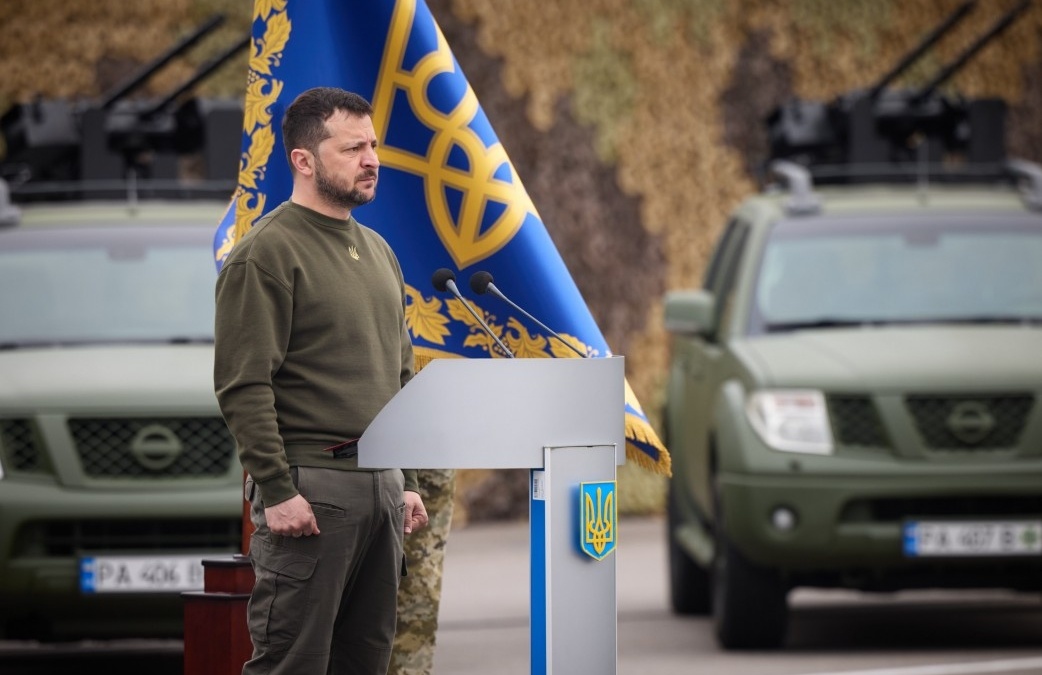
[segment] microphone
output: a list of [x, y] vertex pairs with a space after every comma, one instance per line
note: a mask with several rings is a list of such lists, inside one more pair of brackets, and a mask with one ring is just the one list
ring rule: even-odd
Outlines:
[[450, 270], [446, 268], [440, 268], [434, 272], [432, 279], [432, 283], [435, 289], [442, 292], [448, 290], [457, 298], [478, 322], [483, 329], [496, 343], [505, 353], [510, 358], [514, 358], [514, 355], [490, 328], [477, 312], [472, 308], [470, 304], [460, 293], [455, 283], [455, 274]]
[[470, 277], [470, 286], [473, 291], [478, 294], [484, 294], [489, 291], [507, 303], [539, 326], [579, 355], [584, 358], [588, 358], [588, 354], [583, 352], [564, 339], [557, 333], [545, 325], [526, 311], [509, 299], [497, 288], [493, 282], [493, 277], [488, 271], [477, 271]]

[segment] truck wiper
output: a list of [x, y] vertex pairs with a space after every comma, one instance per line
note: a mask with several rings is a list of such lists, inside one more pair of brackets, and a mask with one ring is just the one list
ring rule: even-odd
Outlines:
[[170, 344], [178, 345], [201, 344], [212, 344], [215, 339], [211, 336], [175, 336], [167, 338], [120, 338], [86, 339], [38, 340], [13, 340], [0, 342], [0, 351], [11, 351], [21, 349], [27, 349], [113, 345]]
[[1017, 316], [983, 315], [966, 317], [931, 317], [872, 319], [846, 319], [824, 318], [801, 321], [769, 323], [765, 326], [766, 332], [771, 333], [818, 329], [860, 327], [894, 325], [1042, 325], [1042, 316]]
[[11, 351], [20, 349], [43, 348], [49, 348], [59, 345], [56, 341], [33, 340], [12, 340], [0, 342], [0, 351]]
[[854, 319], [820, 318], [811, 320], [771, 323], [767, 323], [765, 327], [767, 333], [784, 332], [813, 329], [857, 327], [871, 325], [879, 325], [887, 322], [879, 320]]
[[935, 317], [910, 320], [896, 320], [892, 323], [946, 324], [987, 325], [1009, 324], [1018, 325], [1022, 324], [1029, 325], [1034, 325], [1042, 323], [1042, 316], [996, 315], [982, 315], [978, 316], [956, 317]]
[[214, 336], [179, 336], [170, 338], [166, 341], [170, 344], [210, 344], [214, 343]]

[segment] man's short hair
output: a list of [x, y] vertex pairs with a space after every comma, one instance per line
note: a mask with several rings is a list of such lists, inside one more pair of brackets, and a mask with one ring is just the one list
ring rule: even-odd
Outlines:
[[325, 125], [326, 121], [339, 110], [351, 116], [372, 116], [373, 112], [371, 104], [364, 98], [354, 93], [334, 87], [317, 87], [302, 92], [286, 109], [282, 122], [283, 141], [288, 159], [293, 149], [301, 148], [316, 154], [319, 143], [330, 135]]

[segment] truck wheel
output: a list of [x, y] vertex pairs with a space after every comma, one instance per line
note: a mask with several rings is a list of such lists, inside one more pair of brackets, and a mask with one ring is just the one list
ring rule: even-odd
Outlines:
[[713, 603], [715, 627], [718, 642], [724, 649], [778, 649], [784, 641], [788, 623], [787, 588], [777, 572], [753, 564], [742, 556], [721, 532], [718, 536], [713, 569]]
[[675, 538], [675, 529], [678, 524], [677, 508], [674, 504], [675, 497], [671, 488], [667, 504], [667, 528], [668, 556], [671, 606], [674, 612], [683, 615], [706, 615], [711, 611], [712, 597], [709, 571], [698, 565], [678, 544]]

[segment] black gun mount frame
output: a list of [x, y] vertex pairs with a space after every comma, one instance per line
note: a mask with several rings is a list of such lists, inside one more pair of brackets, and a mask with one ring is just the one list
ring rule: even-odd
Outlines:
[[[959, 7], [929, 33], [887, 73], [869, 88], [845, 93], [829, 103], [793, 99], [775, 109], [767, 119], [770, 156], [765, 166], [782, 159], [804, 166], [818, 182], [848, 182], [888, 180], [919, 180], [927, 169], [933, 178], [980, 176], [989, 167], [1006, 167], [1005, 136], [1006, 103], [1000, 99], [964, 99], [941, 94], [938, 90], [976, 54], [999, 35], [1029, 6], [1031, 0], [1022, 0], [920, 88], [912, 90], [894, 90], [887, 87], [968, 14], [977, 0], [970, 0]], [[969, 170], [950, 170], [954, 159]]]
[[[10, 182], [12, 195], [29, 199], [38, 194], [47, 194], [47, 198], [83, 196], [99, 186], [111, 188], [122, 183], [165, 185], [174, 188], [175, 195], [194, 196], [201, 192], [227, 195], [233, 190], [238, 172], [243, 113], [241, 102], [221, 99], [184, 98], [186, 94], [249, 44], [248, 35], [199, 67], [193, 75], [157, 100], [128, 99], [157, 72], [225, 21], [218, 13], [96, 101], [72, 101], [41, 98], [11, 107], [0, 119], [0, 130], [6, 142], [6, 155], [0, 163], [0, 179]], [[202, 157], [201, 174], [188, 190], [181, 184], [180, 156], [198, 151]]]

